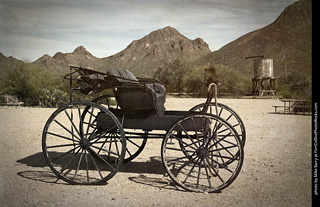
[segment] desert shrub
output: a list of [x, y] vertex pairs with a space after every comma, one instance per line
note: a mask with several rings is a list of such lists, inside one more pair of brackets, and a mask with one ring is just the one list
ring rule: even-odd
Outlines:
[[219, 84], [218, 89], [218, 94], [228, 94], [232, 96], [236, 96], [243, 95], [250, 91], [251, 84], [250, 79], [238, 71], [235, 70], [223, 65], [213, 65], [206, 67], [197, 67], [191, 68], [179, 60], [178, 60], [164, 67], [158, 69], [155, 73], [155, 77], [166, 86], [168, 92], [176, 92], [180, 94], [183, 92], [185, 92], [197, 94], [201, 97], [205, 97], [207, 94], [207, 88], [210, 83], [214, 83]]
[[190, 70], [189, 66], [178, 59], [168, 64], [163, 67], [159, 67], [155, 72], [154, 77], [164, 84], [165, 85], [168, 92], [176, 92], [180, 94], [182, 93], [185, 87], [185, 83], [186, 81], [185, 79], [186, 75]]
[[186, 76], [185, 87], [186, 92], [196, 94], [201, 97], [205, 97], [207, 94], [207, 88], [210, 83], [218, 83], [217, 77], [216, 70], [214, 66], [208, 66], [210, 67], [202, 68], [193, 68]]
[[67, 99], [68, 95], [66, 91], [63, 88], [61, 79], [54, 74], [46, 70], [31, 63], [22, 62], [18, 62], [11, 66], [6, 68], [3, 74], [0, 79], [0, 90], [10, 95], [15, 96], [27, 106], [57, 106], [62, 104]]
[[0, 93], [0, 104], [6, 103], [6, 100], [5, 95]]
[[284, 98], [302, 98], [311, 99], [312, 95], [312, 80], [310, 76], [308, 74], [301, 71], [296, 71], [291, 73], [287, 76], [281, 76], [281, 77], [277, 79], [277, 93], [279, 97]]
[[216, 65], [217, 76], [217, 80], [219, 84], [220, 82], [219, 91], [220, 93], [224, 93], [229, 94], [233, 96], [243, 95], [249, 91], [250, 91], [251, 83], [250, 78], [249, 78], [240, 72], [236, 70], [223, 65], [218, 65], [217, 67]]
[[249, 78], [248, 80], [244, 75], [237, 71], [227, 67], [223, 65], [214, 65], [204, 68], [194, 68], [187, 78], [185, 86], [186, 86], [188, 92], [193, 93], [198, 93], [200, 97], [205, 97], [207, 93], [207, 88], [210, 83], [214, 83], [218, 84], [218, 95], [224, 94], [228, 94], [234, 96], [243, 95], [250, 90], [251, 83]]

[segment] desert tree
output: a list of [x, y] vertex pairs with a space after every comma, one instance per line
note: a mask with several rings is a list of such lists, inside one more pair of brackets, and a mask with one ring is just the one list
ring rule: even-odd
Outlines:
[[159, 67], [155, 72], [154, 77], [164, 84], [169, 92], [175, 92], [179, 93], [180, 96], [182, 92], [183, 92], [186, 80], [185, 79], [187, 75], [190, 70], [189, 66], [178, 59], [176, 59], [176, 60], [162, 67]]

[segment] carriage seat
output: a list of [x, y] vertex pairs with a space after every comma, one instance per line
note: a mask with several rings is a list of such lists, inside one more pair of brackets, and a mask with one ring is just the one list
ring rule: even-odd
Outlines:
[[[120, 68], [115, 68], [107, 71], [108, 77], [114, 77], [119, 83], [120, 87], [117, 87], [113, 90], [118, 104], [126, 113], [130, 112], [138, 114], [147, 116], [155, 112], [159, 115], [164, 115], [164, 105], [166, 98], [166, 91], [165, 87], [161, 84], [156, 82], [154, 83], [142, 83], [128, 70]], [[121, 87], [121, 83], [123, 83], [123, 87]]]

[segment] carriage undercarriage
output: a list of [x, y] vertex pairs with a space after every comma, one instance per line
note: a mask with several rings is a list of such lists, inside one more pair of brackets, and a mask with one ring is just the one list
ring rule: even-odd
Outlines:
[[[242, 166], [244, 154], [243, 149], [246, 137], [244, 125], [239, 116], [226, 105], [211, 101], [216, 91], [216, 85], [210, 85], [206, 103], [200, 104], [187, 111], [165, 111], [155, 98], [152, 103], [153, 110], [144, 106], [142, 110], [139, 104], [120, 103], [123, 98], [119, 96], [118, 91], [126, 95], [128, 87], [131, 94], [141, 95], [145, 101], [147, 96], [141, 90], [131, 91], [137, 84], [133, 78], [129, 77], [115, 76], [77, 67], [72, 68], [76, 71], [66, 76], [71, 82], [79, 79], [73, 79], [72, 75], [76, 72], [80, 74], [81, 81], [85, 81], [94, 90], [113, 87], [118, 104], [114, 106], [110, 105], [110, 95], [103, 95], [91, 102], [71, 102], [57, 109], [48, 120], [44, 128], [42, 144], [44, 157], [51, 170], [61, 179], [71, 184], [103, 184], [110, 179], [118, 172], [121, 165], [134, 159], [141, 153], [146, 144], [148, 139], [162, 139], [161, 154], [161, 159], [167, 175], [179, 186], [189, 191], [200, 192], [218, 192], [230, 185], [238, 175]], [[154, 82], [149, 80], [144, 82], [140, 80], [145, 85], [150, 83], [158, 87]], [[117, 88], [126, 87], [122, 91]], [[162, 97], [158, 94], [152, 97]], [[89, 81], [84, 78], [91, 77]], [[104, 75], [104, 80], [100, 79]], [[130, 108], [133, 104], [134, 108]]]

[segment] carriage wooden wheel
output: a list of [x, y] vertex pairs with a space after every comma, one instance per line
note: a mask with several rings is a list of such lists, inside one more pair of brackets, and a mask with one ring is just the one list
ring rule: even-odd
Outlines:
[[[118, 172], [119, 168], [123, 162], [126, 148], [126, 139], [121, 125], [118, 120], [109, 110], [102, 106], [91, 102], [74, 102], [63, 106], [57, 109], [48, 120], [44, 128], [42, 139], [43, 154], [47, 163], [53, 172], [60, 178], [71, 184], [100, 184], [104, 183], [111, 178]], [[97, 120], [101, 114], [105, 114], [104, 118], [108, 120], [108, 125], [101, 126]], [[83, 116], [84, 111], [87, 107], [91, 107], [87, 112], [87, 116]]]
[[185, 117], [176, 122], [167, 132], [163, 140], [161, 153], [162, 161], [167, 173], [174, 182], [181, 187], [189, 191], [200, 192], [218, 192], [230, 185], [238, 175], [242, 166], [244, 153], [242, 143], [235, 129], [227, 122], [217, 116], [208, 114], [193, 114]]
[[[218, 116], [222, 118], [231, 124], [236, 130], [242, 142], [243, 146], [245, 145], [246, 137], [246, 132], [244, 124], [241, 118], [240, 117], [233, 109], [226, 105], [221, 103], [210, 102], [209, 105], [207, 113], [213, 114]], [[201, 112], [203, 109], [206, 103], [202, 103], [200, 104], [195, 106], [190, 109], [190, 111]], [[217, 106], [217, 111], [216, 109]]]

